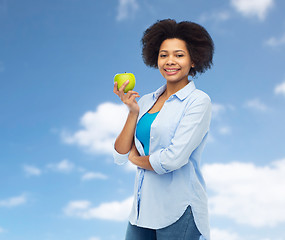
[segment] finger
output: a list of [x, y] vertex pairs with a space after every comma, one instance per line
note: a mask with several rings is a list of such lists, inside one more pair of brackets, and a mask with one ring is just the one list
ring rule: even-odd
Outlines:
[[139, 93], [135, 91], [130, 90], [126, 93], [129, 94], [139, 94]]
[[129, 99], [133, 96], [136, 95], [136, 97], [139, 96], [139, 93], [134, 91], [128, 91], [125, 96], [127, 98], [125, 99]]
[[127, 81], [123, 83], [119, 90], [120, 91], [124, 91], [125, 87], [128, 85], [129, 81], [128, 79]]
[[126, 98], [130, 98], [131, 96], [135, 94], [136, 95], [138, 95], [138, 93], [134, 91], [128, 91], [126, 94]]
[[132, 95], [132, 96], [128, 98], [126, 97], [123, 99], [121, 100], [127, 105], [132, 105], [133, 103], [137, 103], [136, 98], [141, 96], [136, 94], [134, 95]]
[[126, 98], [130, 98], [131, 96], [135, 94], [135, 95], [139, 95], [139, 93], [135, 91], [129, 90], [126, 94]]
[[139, 98], [141, 96], [137, 94], [138, 95], [134, 94], [136, 95], [132, 95], [129, 99], [130, 101], [134, 101], [136, 99], [134, 98]]
[[113, 92], [118, 95], [119, 91], [118, 90], [118, 83], [116, 82], [115, 81], [114, 86]]

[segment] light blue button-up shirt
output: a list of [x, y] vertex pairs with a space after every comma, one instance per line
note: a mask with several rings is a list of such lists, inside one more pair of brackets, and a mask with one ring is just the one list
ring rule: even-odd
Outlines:
[[[134, 194], [134, 200], [129, 220], [131, 224], [146, 228], [157, 229], [163, 228], [172, 224], [182, 216], [189, 204], [191, 207], [196, 225], [202, 235], [200, 239], [210, 240], [209, 228], [208, 207], [205, 183], [200, 168], [200, 162], [201, 154], [204, 148], [209, 129], [211, 116], [211, 100], [207, 94], [195, 88], [194, 82], [190, 81], [185, 87], [174, 94], [166, 101], [151, 126], [149, 152], [149, 162], [155, 171], [149, 171], [138, 167], [135, 181]], [[155, 92], [150, 94], [144, 95], [138, 102], [140, 109], [138, 120], [152, 107], [158, 98], [166, 88], [166, 84]], [[128, 162], [128, 154], [120, 154], [114, 149], [114, 159], [117, 164], [122, 164]], [[139, 140], [135, 136], [135, 144], [140, 155], [144, 157], [144, 150], [142, 145]]]

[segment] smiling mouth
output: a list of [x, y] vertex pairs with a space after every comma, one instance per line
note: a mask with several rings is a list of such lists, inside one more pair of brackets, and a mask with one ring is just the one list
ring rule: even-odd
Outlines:
[[167, 73], [175, 73], [179, 71], [181, 69], [165, 69], [163, 70]]

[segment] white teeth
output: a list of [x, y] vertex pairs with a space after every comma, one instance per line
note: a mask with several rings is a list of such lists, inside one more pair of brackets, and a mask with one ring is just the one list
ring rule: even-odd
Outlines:
[[166, 72], [174, 72], [179, 70], [177, 69], [175, 69], [171, 70], [165, 69]]

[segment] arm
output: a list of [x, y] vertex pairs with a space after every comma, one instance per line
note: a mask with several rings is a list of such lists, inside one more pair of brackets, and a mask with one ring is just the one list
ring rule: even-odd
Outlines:
[[182, 167], [188, 163], [189, 158], [192, 153], [200, 144], [208, 131], [210, 123], [211, 113], [211, 103], [209, 98], [204, 98], [198, 100], [190, 105], [185, 114], [181, 120], [178, 126], [169, 146], [165, 148], [158, 150], [154, 152], [149, 156], [149, 160], [150, 164], [156, 173], [160, 174], [164, 174], [173, 171]]
[[121, 132], [117, 138], [114, 146], [116, 151], [121, 154], [127, 154], [130, 150], [133, 143], [133, 138], [135, 130], [138, 114], [132, 113], [130, 112], [128, 115], [126, 122]]
[[135, 130], [137, 120], [139, 112], [139, 107], [136, 98], [140, 96], [137, 92], [133, 91], [129, 91], [125, 94], [123, 89], [127, 86], [128, 82], [127, 80], [121, 87], [118, 91], [117, 86], [117, 81], [114, 85], [114, 93], [120, 97], [121, 101], [125, 104], [126, 104], [129, 109], [129, 113], [125, 124], [121, 132], [117, 138], [114, 145], [115, 150], [120, 154], [127, 154], [130, 150], [133, 142], [133, 138]]
[[134, 143], [133, 144], [133, 145], [129, 155], [129, 160], [135, 165], [144, 169], [148, 170], [153, 171], [153, 169], [149, 161], [149, 156], [140, 156], [138, 152]]

